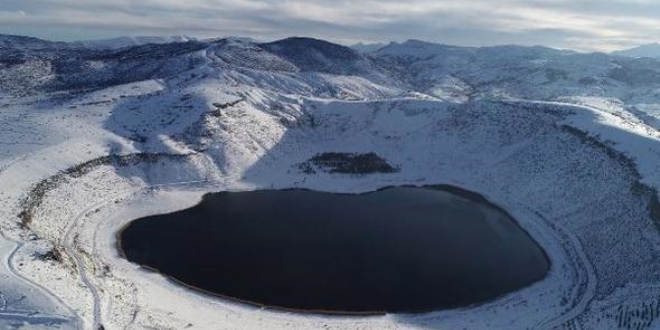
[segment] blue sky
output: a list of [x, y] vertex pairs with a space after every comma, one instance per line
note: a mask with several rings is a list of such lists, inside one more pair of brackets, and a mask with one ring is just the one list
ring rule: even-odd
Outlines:
[[597, 50], [607, 51], [660, 41], [660, 0], [479, 0], [460, 1], [452, 0], [364, 0], [360, 1], [336, 0], [140, 0], [0, 0], [0, 33], [19, 34], [57, 40], [73, 40], [107, 38], [128, 35], [186, 35], [200, 37], [241, 36], [269, 40], [291, 36], [310, 36], [342, 43], [402, 41], [408, 39], [417, 39], [450, 44], [475, 46], [503, 44], [541, 45], [590, 51]]

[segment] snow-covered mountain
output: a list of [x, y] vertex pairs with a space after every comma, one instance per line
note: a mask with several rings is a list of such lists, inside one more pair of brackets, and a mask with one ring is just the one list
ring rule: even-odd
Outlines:
[[652, 43], [654, 44], [649, 44], [636, 47], [629, 49], [618, 51], [612, 52], [612, 55], [631, 57], [638, 58], [646, 57], [651, 58], [660, 58], [660, 44], [656, 43]]
[[[35, 328], [122, 329], [265, 329], [628, 329], [659, 328], [660, 220], [660, 59], [619, 57], [601, 53], [585, 54], [542, 47], [501, 46], [480, 48], [448, 46], [412, 40], [364, 52], [317, 39], [292, 38], [266, 43], [240, 38], [142, 43], [114, 48], [55, 43], [32, 38], [1, 36], [0, 41], [0, 221], [5, 237], [0, 240], [8, 282], [0, 285], [5, 309], [0, 311], [0, 324], [10, 316]], [[196, 294], [131, 264], [117, 255], [115, 232], [131, 220], [145, 215], [175, 211], [195, 204], [206, 191], [297, 187], [338, 192], [363, 192], [393, 185], [450, 183], [479, 193], [510, 212], [547, 252], [553, 266], [547, 278], [527, 288], [481, 305], [420, 315], [334, 318], [259, 310]], [[323, 152], [375, 153], [401, 170], [395, 173], [352, 175], [301, 171], [300, 164]], [[23, 293], [10, 289], [16, 286], [31, 288]]]

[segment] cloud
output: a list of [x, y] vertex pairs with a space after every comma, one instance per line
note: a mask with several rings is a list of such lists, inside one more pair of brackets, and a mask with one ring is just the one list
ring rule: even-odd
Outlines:
[[660, 31], [660, 2], [648, 0], [526, 0], [474, 0], [462, 2], [450, 0], [410, 0], [406, 1], [374, 0], [353, 1], [345, 0], [186, 0], [97, 0], [93, 1], [75, 0], [3, 0], [0, 16], [0, 28], [17, 32], [25, 31], [40, 37], [48, 36], [60, 39], [78, 39], [82, 37], [100, 37], [149, 34], [164, 35], [184, 34], [205, 37], [232, 35], [254, 37], [258, 39], [274, 39], [293, 35], [318, 37], [345, 43], [361, 41], [399, 41], [411, 38], [462, 45], [535, 44], [585, 50], [607, 50], [656, 41]]

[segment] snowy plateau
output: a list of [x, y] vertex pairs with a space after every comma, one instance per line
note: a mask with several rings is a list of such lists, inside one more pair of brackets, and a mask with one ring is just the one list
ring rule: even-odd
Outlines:
[[[73, 44], [13, 36], [0, 36], [0, 247], [4, 262], [0, 270], [0, 326], [9, 329], [496, 329], [580, 330], [660, 329], [660, 135], [660, 60], [595, 53], [580, 53], [541, 47], [504, 46], [481, 48], [458, 47], [414, 41], [391, 44], [364, 52], [315, 39], [291, 38], [264, 44], [241, 38], [205, 40], [175, 39], [116, 48], [92, 43]], [[209, 192], [289, 188], [304, 188], [333, 192], [368, 192], [387, 186], [449, 184], [476, 192], [508, 211], [548, 254], [552, 269], [542, 281], [483, 304], [422, 314], [393, 314], [366, 317], [299, 314], [240, 305], [197, 293], [123, 259], [116, 249], [116, 232], [135, 218], [189, 208]], [[301, 170], [300, 164], [323, 152], [375, 153], [397, 168], [398, 172], [357, 175]]]

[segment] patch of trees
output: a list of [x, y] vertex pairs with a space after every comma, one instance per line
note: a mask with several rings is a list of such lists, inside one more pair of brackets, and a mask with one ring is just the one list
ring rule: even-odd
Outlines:
[[52, 248], [52, 249], [46, 252], [42, 253], [34, 253], [33, 257], [39, 260], [46, 261], [53, 261], [58, 263], [62, 262], [63, 258], [61, 253], [60, 250], [56, 248]]
[[642, 303], [636, 306], [619, 305], [615, 313], [605, 315], [608, 319], [614, 319], [617, 323], [618, 328], [622, 329], [639, 330], [653, 329], [655, 320], [660, 316], [660, 300], [656, 300], [650, 303]]
[[353, 153], [328, 152], [317, 154], [304, 163], [297, 164], [300, 171], [307, 174], [314, 174], [318, 170], [329, 173], [352, 174], [392, 173], [399, 172], [401, 168], [390, 165], [385, 159], [372, 152], [368, 153]]

